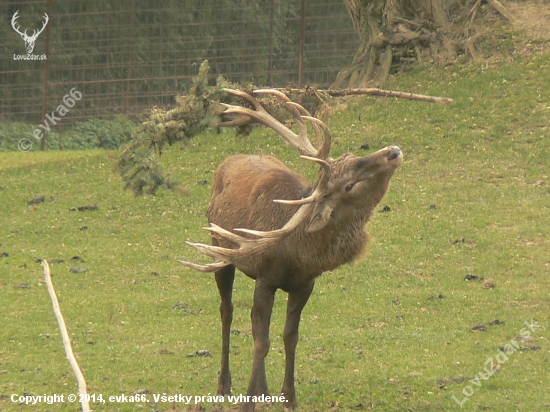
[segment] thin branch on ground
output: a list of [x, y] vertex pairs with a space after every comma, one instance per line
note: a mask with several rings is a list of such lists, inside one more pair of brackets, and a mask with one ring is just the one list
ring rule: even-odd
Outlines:
[[337, 97], [353, 95], [372, 95], [385, 97], [402, 98], [404, 99], [431, 102], [442, 104], [447, 104], [454, 103], [454, 100], [451, 98], [432, 96], [406, 92], [393, 91], [376, 88], [364, 88], [342, 89], [319, 90], [315, 89], [280, 88], [279, 91], [300, 94], [305, 94], [321, 92], [329, 95], [333, 97]]
[[47, 261], [43, 259], [42, 264], [44, 268], [44, 274], [47, 287], [52, 302], [54, 313], [58, 323], [61, 333], [66, 356], [77, 378], [79, 390], [79, 395], [83, 412], [90, 412], [90, 407], [88, 402], [86, 401], [87, 397], [87, 387], [86, 382], [73, 353], [70, 340], [63, 316], [62, 316], [59, 304], [51, 278], [50, 268]]

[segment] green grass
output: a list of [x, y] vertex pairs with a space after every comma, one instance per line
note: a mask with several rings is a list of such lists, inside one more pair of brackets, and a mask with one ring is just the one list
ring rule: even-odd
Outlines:
[[[462, 410], [537, 411], [550, 409], [550, 373], [548, 338], [550, 291], [550, 121], [550, 54], [539, 54], [488, 69], [480, 64], [418, 70], [393, 81], [389, 88], [452, 97], [456, 104], [445, 106], [401, 100], [364, 98], [331, 117], [334, 158], [347, 150], [361, 155], [360, 145], [368, 142], [373, 150], [397, 143], [405, 153], [405, 162], [393, 178], [391, 190], [381, 204], [392, 207], [390, 213], [376, 213], [368, 227], [374, 239], [364, 260], [321, 276], [303, 315], [297, 362], [297, 395], [303, 411], [352, 410], [383, 410], [444, 411], [461, 409], [451, 396], [462, 399], [469, 385], [474, 390]], [[112, 169], [118, 153], [99, 151], [0, 153], [0, 253], [10, 253], [0, 259], [0, 343], [0, 410], [78, 410], [78, 404], [24, 406], [10, 401], [11, 394], [66, 394], [78, 391], [65, 355], [37, 258], [64, 259], [65, 263], [53, 264], [53, 278], [76, 353], [91, 392], [107, 397], [148, 389], [151, 394], [214, 395], [221, 349], [217, 291], [212, 276], [187, 270], [176, 262], [176, 258], [205, 261], [183, 241], [209, 241], [203, 228], [214, 169], [226, 156], [236, 153], [272, 153], [313, 179], [316, 171], [271, 132], [260, 129], [246, 138], [228, 132], [198, 136], [190, 145], [174, 147], [162, 159], [167, 171], [184, 181], [190, 196], [161, 191], [157, 197], [133, 198]], [[242, 333], [232, 336], [232, 361], [234, 394], [246, 393], [253, 345], [249, 317], [254, 283], [242, 275], [236, 280], [234, 329]], [[272, 323], [272, 348], [266, 362], [271, 392], [278, 395], [282, 384], [284, 361], [282, 335], [286, 294], [278, 293]], [[477, 386], [470, 382], [530, 320], [539, 324], [532, 341], [521, 345], [537, 345], [541, 349], [515, 351], [494, 375]], [[93, 405], [94, 411], [187, 410], [185, 404], [106, 403]], [[467, 273], [496, 281], [496, 288], [483, 288], [483, 281], [464, 281]], [[209, 349], [213, 357], [187, 357], [199, 349]], [[75, 207], [98, 204], [96, 211], [70, 211]], [[46, 202], [28, 206], [28, 200], [44, 194]], [[471, 332], [472, 326], [486, 324], [487, 332]], [[88, 268], [83, 275], [68, 271], [75, 266]], [[496, 318], [506, 323], [488, 326]], [[188, 307], [173, 308], [180, 301]], [[70, 260], [80, 255], [85, 262]]]

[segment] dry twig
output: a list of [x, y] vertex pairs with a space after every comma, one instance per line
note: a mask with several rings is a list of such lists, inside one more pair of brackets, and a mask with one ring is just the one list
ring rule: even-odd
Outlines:
[[311, 93], [313, 89], [315, 93], [320, 92], [335, 97], [353, 95], [372, 95], [385, 97], [402, 98], [410, 100], [415, 100], [446, 104], [454, 103], [454, 100], [450, 98], [425, 95], [413, 93], [385, 90], [377, 88], [366, 88], [344, 89], [339, 89], [319, 90], [315, 89], [280, 88], [279, 90], [283, 92], [301, 94], [306, 94]]
[[90, 412], [90, 407], [88, 402], [86, 401], [87, 397], [87, 387], [86, 382], [73, 353], [69, 337], [63, 316], [62, 316], [59, 304], [51, 278], [50, 268], [47, 261], [43, 259], [42, 263], [44, 270], [45, 280], [52, 303], [55, 316], [57, 320], [61, 333], [66, 356], [76, 376], [78, 382], [80, 399], [83, 412]]

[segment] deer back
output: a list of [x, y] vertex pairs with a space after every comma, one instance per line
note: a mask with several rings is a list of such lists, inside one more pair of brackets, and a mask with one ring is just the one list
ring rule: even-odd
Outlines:
[[[298, 207], [274, 202], [277, 199], [299, 199], [311, 193], [312, 187], [305, 177], [289, 169], [279, 160], [271, 156], [245, 155], [235, 155], [227, 158], [217, 169], [215, 173], [211, 200], [207, 215], [210, 222], [229, 230], [241, 227], [264, 231], [279, 229], [293, 216]], [[225, 244], [221, 240], [220, 245]]]

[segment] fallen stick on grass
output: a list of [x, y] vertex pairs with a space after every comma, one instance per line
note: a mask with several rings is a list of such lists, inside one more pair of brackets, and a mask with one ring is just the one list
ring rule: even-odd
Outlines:
[[335, 89], [330, 89], [326, 90], [311, 88], [276, 88], [280, 91], [301, 94], [316, 94], [314, 95], [323, 94], [333, 97], [337, 97], [355, 95], [370, 95], [386, 97], [399, 98], [437, 103], [442, 104], [451, 104], [455, 101], [451, 98], [425, 95], [420, 94], [387, 90], [376, 88]]
[[454, 100], [450, 98], [433, 96], [418, 94], [414, 93], [384, 90], [377, 88], [360, 88], [356, 89], [328, 90], [328, 93], [333, 96], [361, 95], [361, 94], [387, 97], [400, 98], [411, 100], [416, 100], [444, 104], [454, 103]]
[[79, 395], [83, 412], [90, 412], [90, 407], [87, 401], [87, 387], [86, 382], [73, 353], [69, 337], [63, 316], [62, 316], [59, 304], [51, 278], [50, 268], [46, 260], [42, 260], [42, 264], [44, 268], [45, 281], [52, 302], [54, 313], [58, 323], [61, 333], [66, 356], [77, 378], [79, 390]]

